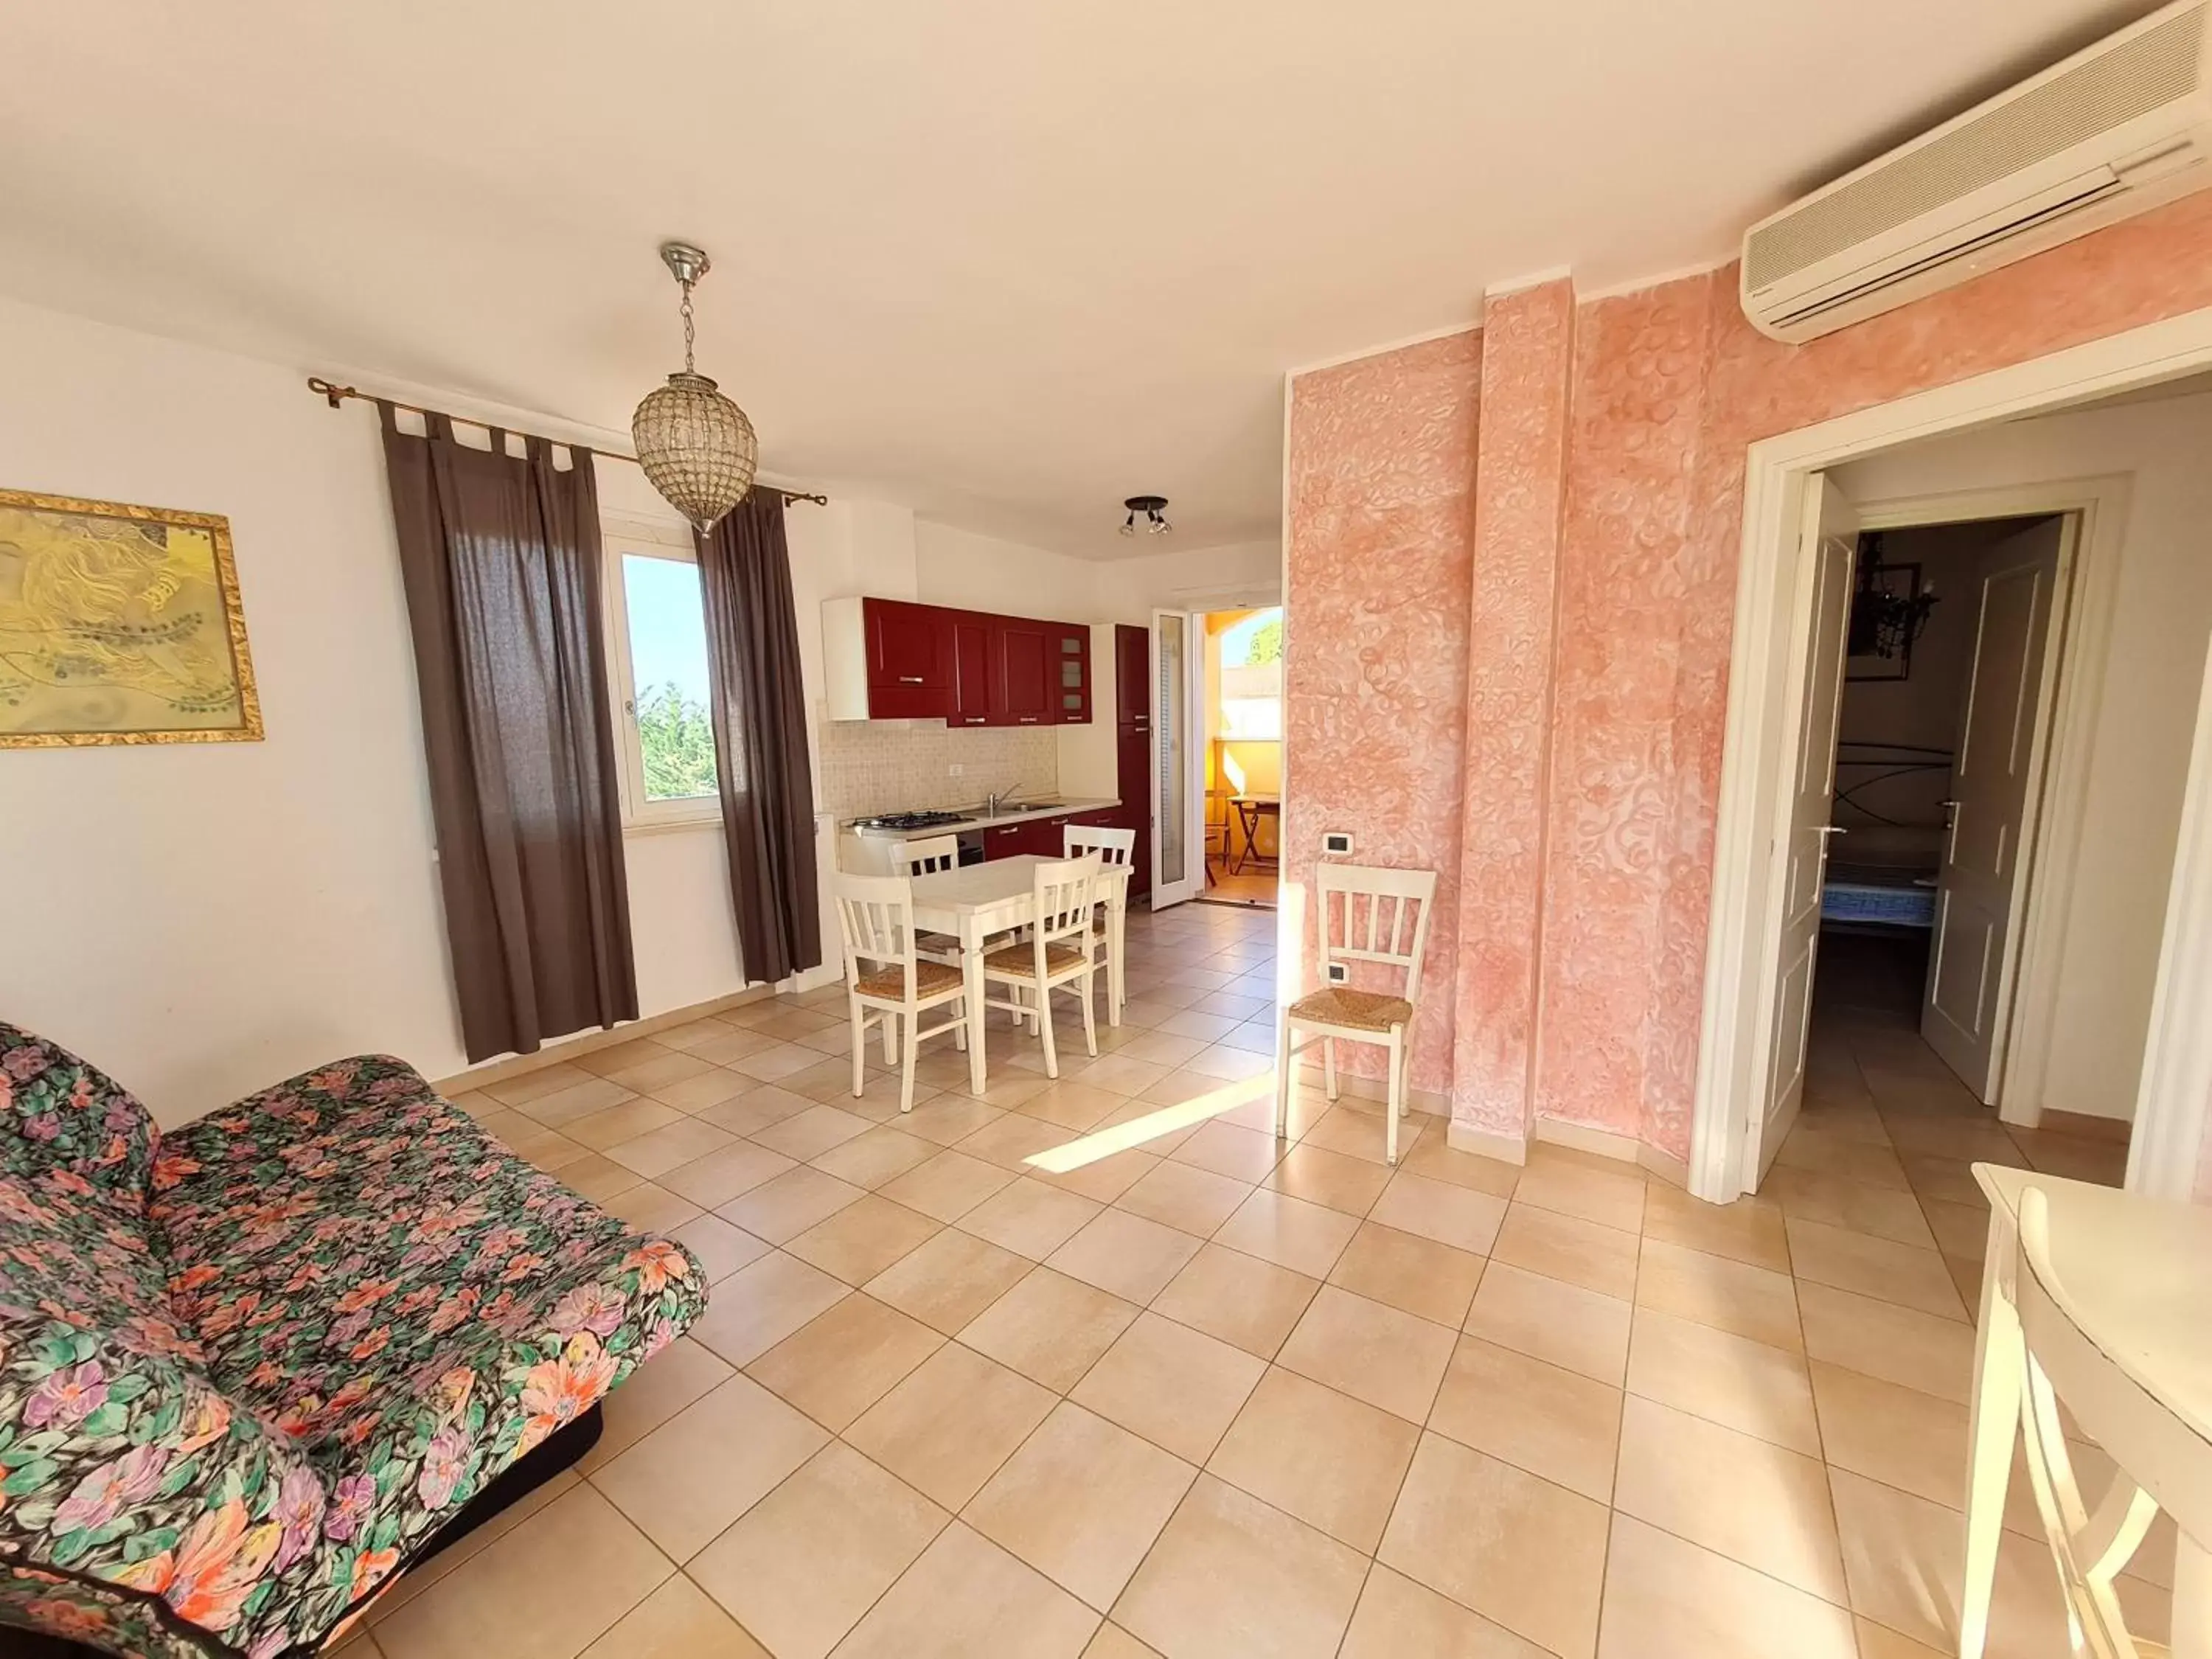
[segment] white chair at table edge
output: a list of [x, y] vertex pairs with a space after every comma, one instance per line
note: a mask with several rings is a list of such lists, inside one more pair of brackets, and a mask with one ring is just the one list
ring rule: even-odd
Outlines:
[[[1063, 829], [1065, 854], [1071, 859], [1092, 851], [1099, 854], [1103, 868], [1127, 869], [1133, 864], [1136, 837], [1134, 830], [1069, 825]], [[1109, 986], [1110, 996], [1120, 988], [1115, 1018], [1118, 1019], [1121, 1007], [1126, 1006], [1126, 964], [1114, 958], [1115, 940], [1109, 929], [1105, 937], [1109, 964]]]
[[[2078, 1652], [2094, 1659], [2139, 1659], [2199, 1651], [2207, 1631], [2184, 1628], [2204, 1610], [2190, 1562], [2176, 1561], [2173, 1644], [2171, 1649], [2137, 1640], [2128, 1629], [2114, 1581], [2134, 1555], [2163, 1506], [2201, 1528], [2212, 1510], [2212, 1448], [2154, 1399], [2092, 1339], [2052, 1263], [2048, 1199], [2032, 1183], [2021, 1191], [2014, 1260], [1988, 1262], [1984, 1272], [2010, 1275], [2011, 1306], [1991, 1310], [2002, 1330], [1982, 1339], [2011, 1346], [2009, 1356], [1994, 1350], [1978, 1368], [1976, 1432], [1994, 1429], [2009, 1443], [2016, 1421], [2036, 1507], [2055, 1561]], [[1990, 1593], [2002, 1522], [2001, 1502], [1991, 1493], [1970, 1493], [1961, 1653], [1978, 1659], [1988, 1630]], [[2116, 1465], [2102, 1498], [2093, 1504], [2078, 1483], [2060, 1416], [2060, 1401], [2071, 1404], [2085, 1437], [2093, 1435]], [[2160, 1492], [2155, 1498], [2137, 1481], [2137, 1472]], [[2178, 1549], [2194, 1551], [2185, 1528]]]
[[[1373, 963], [1404, 969], [1404, 990], [1400, 997], [1332, 982], [1300, 998], [1284, 1011], [1279, 1031], [1273, 1130], [1279, 1138], [1285, 1134], [1294, 1056], [1316, 1042], [1322, 1044], [1326, 1096], [1333, 1102], [1339, 1097], [1335, 1043], [1360, 1042], [1386, 1048], [1389, 1056], [1385, 1154], [1390, 1165], [1397, 1163], [1398, 1120], [1408, 1109], [1407, 1070], [1409, 1030], [1416, 1012], [1422, 962], [1437, 878], [1435, 872], [1322, 862], [1314, 873], [1318, 956], [1324, 977], [1332, 963]], [[1310, 1034], [1303, 1043], [1297, 1039], [1301, 1030]]]
[[[893, 874], [910, 878], [957, 869], [959, 862], [959, 842], [955, 836], [939, 836], [895, 842], [890, 850]], [[917, 951], [921, 959], [960, 967], [963, 954], [958, 939], [947, 935], [926, 931], [919, 935]], [[894, 1058], [887, 1050], [886, 1060]]]
[[[905, 1018], [900, 1110], [911, 1111], [920, 1040], [951, 1030], [957, 1047], [965, 1049], [969, 1018], [963, 974], [959, 968], [922, 959], [916, 950], [910, 879], [903, 876], [871, 877], [842, 873], [835, 878], [833, 890], [844, 948], [852, 1033], [853, 1095], [860, 1097], [865, 1088], [865, 1048], [871, 1008], [883, 1024], [886, 1059], [893, 1055], [900, 1017]], [[921, 1029], [921, 1012], [948, 1003], [959, 1005], [952, 1018], [931, 1030]]]
[[[1059, 1073], [1050, 1006], [1051, 992], [1080, 981], [1079, 991], [1088, 1053], [1097, 1055], [1092, 980], [1099, 964], [1093, 920], [1100, 888], [1100, 860], [1095, 853], [1079, 858], [1042, 861], [1035, 867], [1033, 920], [1026, 939], [989, 952], [983, 960], [987, 1007], [1000, 1007], [1030, 1020], [1041, 1036], [1048, 1077], [1057, 1079]], [[991, 983], [1008, 987], [1006, 1001], [991, 1000], [987, 991]], [[1025, 988], [1036, 996], [1034, 1005], [1024, 1005], [1020, 996]]]

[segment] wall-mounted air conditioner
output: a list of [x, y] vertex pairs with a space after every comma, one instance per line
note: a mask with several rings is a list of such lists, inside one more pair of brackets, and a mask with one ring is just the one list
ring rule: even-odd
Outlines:
[[2211, 0], [2173, 3], [1755, 224], [1745, 235], [1741, 269], [1741, 305], [1761, 331], [1790, 343], [1808, 340], [2156, 205], [2212, 182]]

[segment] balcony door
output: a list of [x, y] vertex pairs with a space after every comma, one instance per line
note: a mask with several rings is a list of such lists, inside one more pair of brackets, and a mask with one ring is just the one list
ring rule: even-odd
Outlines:
[[1154, 611], [1152, 647], [1153, 749], [1151, 784], [1153, 850], [1152, 905], [1155, 909], [1198, 898], [1205, 884], [1204, 791], [1200, 769], [1202, 746], [1198, 730], [1202, 698], [1202, 616], [1185, 611]]

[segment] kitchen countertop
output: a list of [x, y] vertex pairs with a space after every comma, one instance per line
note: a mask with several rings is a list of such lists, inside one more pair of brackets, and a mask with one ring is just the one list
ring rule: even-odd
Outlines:
[[956, 822], [906, 830], [866, 827], [848, 821], [843, 827], [852, 832], [870, 838], [900, 841], [998, 827], [1035, 819], [1058, 817], [1116, 807], [1121, 804], [1117, 798], [1067, 798], [1046, 805], [1011, 805], [989, 816], [978, 808]]

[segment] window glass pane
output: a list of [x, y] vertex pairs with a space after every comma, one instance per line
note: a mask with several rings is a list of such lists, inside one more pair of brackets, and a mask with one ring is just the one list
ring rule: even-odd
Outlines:
[[1278, 740], [1281, 738], [1282, 614], [1279, 606], [1255, 611], [1221, 635], [1221, 737], [1239, 740]]
[[707, 643], [698, 569], [690, 562], [627, 554], [622, 560], [635, 708], [647, 800], [709, 798], [717, 793], [715, 756], [709, 712]]

